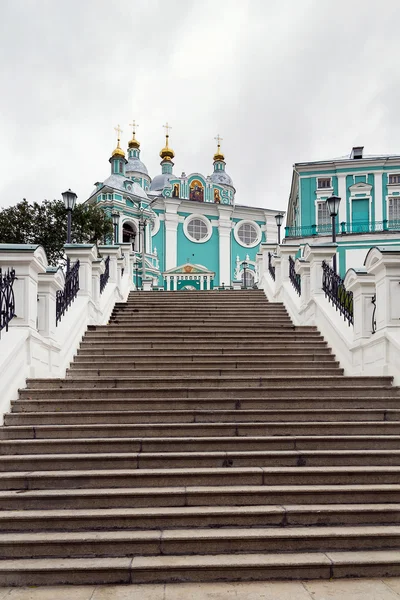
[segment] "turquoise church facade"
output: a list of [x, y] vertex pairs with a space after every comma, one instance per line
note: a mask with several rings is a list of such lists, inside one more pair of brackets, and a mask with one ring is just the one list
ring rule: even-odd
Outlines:
[[326, 199], [332, 195], [338, 195], [341, 199], [336, 226], [339, 271], [343, 277], [348, 269], [362, 267], [367, 253], [372, 246], [381, 245], [400, 245], [400, 155], [365, 155], [363, 147], [354, 147], [349, 155], [343, 158], [331, 160], [299, 163], [294, 163], [285, 230], [285, 242], [322, 243], [331, 241], [332, 237], [331, 219], [326, 206]]
[[117, 146], [110, 158], [111, 172], [108, 178], [95, 184], [95, 188], [87, 201], [98, 205], [110, 215], [117, 214], [116, 238], [118, 242], [130, 242], [136, 257], [132, 275], [134, 284], [140, 288], [145, 280], [155, 288], [171, 290], [190, 289], [208, 289], [231, 286], [234, 281], [251, 286], [257, 284], [256, 255], [262, 242], [275, 241], [277, 236], [275, 210], [244, 205], [236, 203], [236, 191], [233, 181], [226, 171], [226, 161], [221, 149], [221, 138], [217, 137], [217, 150], [213, 157], [213, 167], [211, 175], [207, 176], [197, 172], [176, 176], [174, 163], [175, 153], [169, 145], [169, 128], [167, 124], [165, 145], [160, 152], [162, 171], [151, 178], [141, 158], [140, 142], [136, 139], [135, 126], [126, 154], [121, 147], [119, 134]]

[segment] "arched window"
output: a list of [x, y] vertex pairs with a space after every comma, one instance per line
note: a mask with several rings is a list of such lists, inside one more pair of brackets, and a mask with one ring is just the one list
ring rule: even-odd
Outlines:
[[135, 250], [138, 248], [137, 232], [136, 227], [132, 224], [127, 222], [123, 224], [122, 235], [123, 239], [123, 243], [131, 243], [132, 245], [132, 249]]
[[[246, 269], [246, 271], [243, 270], [241, 276], [242, 285], [245, 287], [253, 287], [253, 286], [255, 282], [255, 277], [254, 272], [248, 269]], [[245, 277], [246, 274], [246, 279]]]

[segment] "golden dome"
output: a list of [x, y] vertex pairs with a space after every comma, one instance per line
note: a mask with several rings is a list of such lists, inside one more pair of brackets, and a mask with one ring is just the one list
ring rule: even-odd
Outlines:
[[222, 140], [218, 133], [218, 135], [214, 138], [217, 142], [217, 150], [213, 158], [214, 161], [224, 161], [225, 159], [224, 155], [223, 154], [220, 149], [220, 143]]
[[119, 156], [125, 158], [125, 153], [121, 147], [120, 148], [119, 141], [117, 146], [114, 150], [112, 154], [112, 157]]

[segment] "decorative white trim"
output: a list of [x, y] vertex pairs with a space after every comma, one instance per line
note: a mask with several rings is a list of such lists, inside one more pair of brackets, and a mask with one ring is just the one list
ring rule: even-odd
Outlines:
[[154, 228], [152, 227], [151, 231], [151, 235], [152, 237], [156, 235], [159, 231], [160, 227], [160, 219], [156, 212], [155, 214], [154, 212], [154, 216], [152, 216], [152, 218], [154, 222]]
[[[251, 220], [245, 219], [237, 222], [233, 230], [234, 235], [235, 239], [240, 246], [247, 248], [252, 248], [256, 246], [261, 243], [262, 236], [262, 232], [260, 226], [256, 222]], [[245, 224], [249, 224], [255, 227], [257, 233], [257, 237], [255, 241], [251, 244], [245, 244], [240, 238], [238, 234], [239, 228]]]
[[[203, 214], [194, 213], [185, 218], [183, 225], [183, 231], [185, 235], [191, 242], [201, 244], [207, 242], [211, 238], [212, 234], [212, 225], [210, 221]], [[206, 225], [207, 229], [207, 233], [205, 237], [200, 240], [196, 240], [196, 239], [192, 237], [188, 231], [188, 226], [192, 220], [196, 220], [194, 219], [199, 219]]]

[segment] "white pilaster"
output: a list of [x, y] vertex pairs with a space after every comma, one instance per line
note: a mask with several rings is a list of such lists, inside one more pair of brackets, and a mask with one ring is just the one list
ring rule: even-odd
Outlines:
[[168, 270], [177, 266], [177, 230], [179, 219], [177, 212], [181, 202], [170, 198], [165, 201], [165, 269]]
[[382, 188], [382, 173], [374, 173], [374, 184], [375, 206], [375, 221], [383, 221], [383, 201], [384, 203]]
[[[339, 224], [347, 221], [346, 206], [347, 202], [346, 201], [346, 174], [338, 174], [338, 195], [341, 199], [339, 207], [339, 213], [338, 218]], [[340, 231], [340, 226], [339, 229]]]
[[231, 284], [231, 247], [232, 225], [231, 219], [233, 210], [233, 206], [217, 205], [219, 214], [218, 230], [219, 232], [219, 285], [224, 282], [227, 287]]
[[306, 245], [303, 253], [304, 259], [310, 263], [310, 292], [311, 296], [321, 294], [323, 294], [322, 283], [323, 274], [322, 267], [322, 262], [331, 263], [332, 256], [336, 253], [337, 245], [332, 243], [328, 244], [320, 245]]

